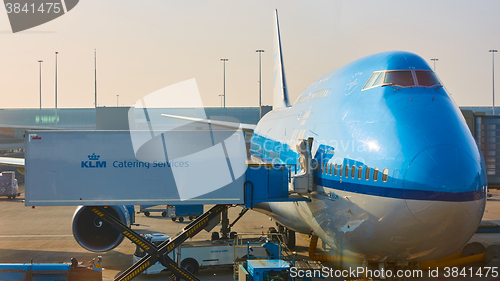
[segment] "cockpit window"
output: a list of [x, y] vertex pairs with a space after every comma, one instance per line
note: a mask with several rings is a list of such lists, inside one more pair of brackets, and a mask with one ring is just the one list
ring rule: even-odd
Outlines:
[[433, 71], [424, 71], [416, 70], [415, 73], [418, 81], [418, 85], [420, 86], [429, 87], [436, 85], [439, 85], [440, 83], [438, 79]]
[[371, 87], [372, 83], [373, 85], [374, 80], [378, 78], [381, 72], [373, 72], [371, 76], [367, 82], [364, 87], [365, 88]]
[[384, 71], [379, 71], [373, 72], [369, 79], [363, 88], [363, 90], [378, 86], [410, 87], [430, 87], [438, 85], [441, 85], [441, 83], [434, 72], [430, 70], [388, 70]]
[[375, 81], [373, 85], [374, 86], [376, 86], [381, 85], [384, 77], [384, 72], [380, 72], [380, 74], [376, 80]]
[[384, 84], [406, 87], [414, 86], [415, 84], [413, 78], [413, 76], [410, 70], [406, 71], [387, 71], [386, 76], [385, 74]]

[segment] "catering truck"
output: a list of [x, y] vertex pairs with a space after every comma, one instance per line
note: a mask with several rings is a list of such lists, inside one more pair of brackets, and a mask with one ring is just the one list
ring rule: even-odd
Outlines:
[[[193, 273], [197, 273], [199, 269], [220, 266], [232, 267], [235, 260], [246, 260], [249, 256], [250, 258], [259, 257], [268, 257], [268, 251], [262, 247], [267, 237], [263, 237], [243, 239], [236, 237], [233, 239], [221, 239], [210, 241], [194, 241], [184, 242], [179, 248], [175, 248], [169, 255], [173, 260], [180, 260], [180, 266]], [[149, 240], [155, 245], [159, 245], [160, 243], [170, 239], [170, 236], [162, 233], [153, 233], [144, 235], [145, 238]], [[145, 274], [156, 274], [168, 270], [158, 262], [143, 272]], [[142, 248], [138, 246], [133, 256], [133, 263], [137, 262], [146, 254]], [[180, 248], [180, 256], [178, 253]]]

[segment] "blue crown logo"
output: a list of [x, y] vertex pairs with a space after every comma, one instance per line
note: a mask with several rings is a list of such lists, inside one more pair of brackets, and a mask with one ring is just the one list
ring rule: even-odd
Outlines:
[[92, 155], [88, 155], [88, 159], [91, 160], [99, 160], [100, 156], [95, 154], [94, 152]]

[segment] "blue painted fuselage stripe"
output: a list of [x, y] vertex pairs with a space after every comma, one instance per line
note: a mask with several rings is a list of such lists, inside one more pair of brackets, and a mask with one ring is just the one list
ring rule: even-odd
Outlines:
[[[315, 178], [316, 184], [328, 188], [337, 190], [388, 198], [412, 200], [442, 201], [447, 202], [466, 202], [485, 199], [485, 191], [481, 189], [454, 193], [431, 190], [406, 190], [402, 188], [392, 187], [385, 187], [363, 183], [353, 183], [346, 179], [342, 178], [343, 182], [341, 184], [338, 179], [330, 179], [316, 173]], [[298, 159], [298, 154], [290, 149], [286, 144], [255, 134], [255, 138], [253, 144], [261, 147], [264, 153], [260, 153], [254, 150], [251, 150], [252, 155], [260, 159], [265, 162], [277, 162], [269, 157], [269, 149], [264, 149], [264, 145], [271, 149], [278, 148], [275, 153], [280, 156], [280, 160], [287, 159]], [[284, 163], [284, 161], [277, 161], [283, 164], [294, 164], [292, 163]]]

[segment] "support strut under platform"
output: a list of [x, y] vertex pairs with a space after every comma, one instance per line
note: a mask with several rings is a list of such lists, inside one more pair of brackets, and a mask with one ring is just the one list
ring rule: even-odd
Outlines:
[[227, 209], [227, 205], [216, 205], [188, 225], [175, 237], [163, 242], [157, 247], [121, 222], [107, 211], [107, 207], [99, 206], [91, 207], [92, 211], [134, 243], [143, 249], [147, 253], [144, 257], [114, 279], [114, 281], [127, 281], [132, 279], [145, 270], [159, 261], [164, 266], [174, 274], [177, 278], [181, 278], [190, 281], [200, 281], [192, 273], [178, 266], [176, 262], [169, 257], [168, 253], [188, 239], [193, 237], [206, 227], [210, 221], [222, 212]]

